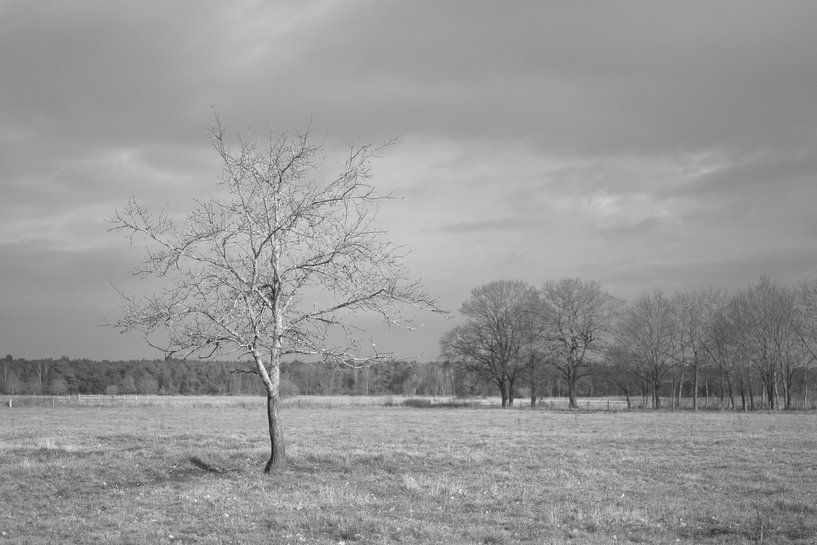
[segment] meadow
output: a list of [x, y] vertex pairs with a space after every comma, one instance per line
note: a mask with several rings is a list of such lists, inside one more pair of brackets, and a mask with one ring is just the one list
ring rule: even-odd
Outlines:
[[263, 399], [251, 398], [232, 404], [101, 407], [0, 407], [0, 544], [91, 543], [159, 544], [182, 543], [218, 544], [519, 543], [554, 544], [668, 543], [693, 544], [817, 544], [817, 413], [613, 412], [341, 406], [287, 405], [283, 411], [290, 467], [284, 474], [265, 476], [261, 473], [268, 451]]

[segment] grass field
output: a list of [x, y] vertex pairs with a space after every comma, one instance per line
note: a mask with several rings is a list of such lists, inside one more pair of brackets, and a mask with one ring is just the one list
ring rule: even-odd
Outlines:
[[284, 414], [291, 467], [285, 474], [265, 477], [261, 473], [268, 451], [262, 399], [242, 406], [38, 407], [0, 409], [0, 544], [81, 543], [200, 543], [204, 544], [353, 543], [545, 543], [562, 544], [663, 543], [672, 544], [817, 544], [817, 414], [752, 414], [669, 412], [592, 413], [486, 409], [419, 409], [400, 407], [286, 407]]

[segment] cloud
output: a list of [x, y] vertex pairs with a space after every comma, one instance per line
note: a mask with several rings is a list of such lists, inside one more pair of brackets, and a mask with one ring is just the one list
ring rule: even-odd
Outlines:
[[784, 191], [817, 189], [813, 182], [817, 166], [817, 140], [812, 140], [785, 150], [767, 150], [722, 157], [720, 163], [703, 172], [690, 176], [688, 182], [668, 189], [666, 194], [702, 197], [720, 199], [726, 196], [736, 198], [743, 194], [766, 191], [777, 192]]
[[0, 36], [0, 59], [16, 76], [5, 82], [2, 106], [15, 126], [34, 124], [40, 134], [93, 141], [100, 134], [116, 145], [140, 141], [194, 141], [210, 103], [232, 112], [239, 127], [273, 122], [299, 127], [312, 115], [331, 131], [375, 137], [420, 133], [456, 138], [480, 134], [503, 140], [533, 141], [550, 150], [579, 152], [653, 152], [659, 149], [699, 150], [719, 146], [779, 147], [813, 125], [817, 115], [807, 106], [817, 87], [817, 77], [810, 56], [815, 5], [800, 3], [725, 2], [702, 11], [683, 3], [625, 2], [607, 6], [576, 4], [529, 3], [508, 10], [483, 2], [389, 4], [363, 1], [267, 4], [263, 2], [91, 3], [71, 7], [58, 4], [6, 4]]
[[703, 12], [685, 4], [619, 3], [609, 6], [528, 4], [513, 10], [494, 10], [481, 3], [452, 3], [434, 7], [433, 15], [421, 6], [363, 2], [335, 5], [325, 18], [310, 21], [310, 28], [296, 28], [281, 37], [284, 46], [294, 34], [308, 38], [281, 64], [272, 48], [265, 60], [278, 74], [275, 90], [300, 99], [294, 105], [298, 110], [313, 104], [318, 115], [328, 112], [333, 122], [375, 133], [384, 126], [399, 127], [401, 134], [418, 132], [457, 137], [478, 133], [505, 139], [533, 140], [550, 149], [580, 152], [649, 152], [659, 149], [699, 150], [721, 145], [763, 147], [773, 140], [793, 138], [792, 127], [812, 127], [816, 114], [806, 110], [807, 98], [817, 83], [807, 56], [812, 41], [809, 21], [816, 8], [788, 2], [773, 8], [764, 4], [722, 3]]
[[450, 233], [454, 234], [473, 233], [477, 234], [487, 231], [495, 232], [498, 231], [506, 231], [527, 230], [534, 228], [541, 227], [541, 223], [534, 220], [528, 220], [517, 218], [504, 218], [499, 220], [479, 221], [454, 223], [445, 225], [438, 229], [441, 233]]
[[[90, 324], [88, 307], [103, 306], [107, 267], [119, 268], [139, 258], [103, 223], [133, 195], [155, 210], [169, 203], [174, 214], [186, 210], [194, 198], [213, 191], [220, 167], [207, 139], [213, 105], [225, 114], [228, 132], [264, 136], [269, 129], [296, 130], [312, 122], [314, 136], [325, 141], [330, 169], [346, 142], [400, 139], [374, 166], [375, 184], [404, 198], [383, 204], [378, 223], [411, 249], [409, 265], [455, 309], [477, 284], [506, 277], [538, 282], [565, 276], [609, 281], [624, 294], [666, 281], [666, 286], [735, 279], [765, 267], [789, 279], [814, 266], [805, 256], [814, 248], [817, 158], [817, 65], [814, 61], [817, 3], [732, 0], [715, 4], [631, 1], [603, 4], [531, 2], [507, 6], [485, 1], [386, 3], [373, 0], [118, 2], [96, 1], [81, 3], [0, 2], [0, 62], [4, 75], [0, 106], [0, 249], [11, 311], [22, 318], [13, 327], [37, 330], [37, 319], [53, 328], [73, 312]], [[423, 339], [425, 354], [436, 351], [436, 338]], [[52, 331], [64, 346], [74, 341]]]
[[612, 292], [621, 297], [632, 298], [654, 289], [661, 289], [669, 293], [700, 288], [713, 287], [732, 293], [756, 281], [763, 274], [767, 274], [784, 284], [792, 286], [817, 270], [817, 254], [812, 246], [798, 248], [760, 251], [752, 255], [724, 256], [718, 259], [687, 260], [682, 258], [653, 261], [642, 261], [620, 265], [616, 267], [588, 266], [586, 270]]

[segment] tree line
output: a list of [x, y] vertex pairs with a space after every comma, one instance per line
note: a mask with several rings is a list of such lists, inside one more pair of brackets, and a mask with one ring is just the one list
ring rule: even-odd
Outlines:
[[571, 408], [577, 406], [577, 397], [589, 387], [601, 396], [613, 391], [626, 397], [629, 406], [638, 397], [643, 405], [660, 408], [669, 396], [670, 406], [678, 406], [683, 397], [691, 398], [694, 410], [702, 399], [718, 396], [721, 407], [736, 409], [791, 409], [798, 405], [809, 406], [809, 391], [815, 389], [810, 371], [817, 357], [817, 276], [792, 287], [782, 285], [767, 276], [761, 276], [758, 281], [733, 293], [712, 289], [689, 290], [669, 295], [658, 289], [626, 303], [605, 292], [598, 283], [572, 278], [546, 282], [538, 289], [522, 281], [499, 280], [476, 288], [461, 308], [465, 322], [446, 333], [441, 341], [442, 356], [491, 386], [502, 396], [502, 406], [510, 406], [523, 389], [530, 395], [533, 404], [545, 385], [564, 384]]
[[[127, 395], [266, 395], [263, 385], [258, 381], [251, 364], [247, 362], [173, 359], [118, 361], [61, 358], [55, 359], [19, 359], [8, 354], [0, 363], [0, 393], [7, 395], [65, 395], [88, 394]], [[319, 361], [290, 360], [282, 363], [281, 395], [418, 395], [444, 397], [484, 395], [488, 393], [484, 386], [449, 362], [423, 362], [390, 360], [363, 367], [338, 366]]]
[[[785, 286], [763, 275], [757, 282], [732, 293], [714, 289], [689, 290], [669, 295], [657, 289], [626, 303], [605, 292], [598, 283], [573, 278], [547, 282], [538, 289], [522, 281], [495, 281], [476, 288], [460, 310], [465, 320], [441, 338], [441, 360], [429, 362], [386, 360], [369, 366], [341, 365], [324, 361], [288, 360], [281, 364], [281, 395], [420, 395], [437, 397], [500, 395], [504, 407], [525, 396], [534, 404], [542, 397], [567, 397], [571, 407], [577, 407], [579, 397], [624, 396], [631, 407], [676, 407], [686, 398], [695, 410], [701, 406], [745, 410], [811, 407], [810, 392], [817, 390], [817, 373], [812, 372], [817, 355], [817, 277], [800, 282], [797, 286]], [[7, 356], [1, 361], [0, 392], [7, 395], [126, 394], [157, 395], [265, 395], [265, 389], [254, 375], [253, 362], [176, 359], [122, 361], [118, 362], [68, 358], [29, 360]]]

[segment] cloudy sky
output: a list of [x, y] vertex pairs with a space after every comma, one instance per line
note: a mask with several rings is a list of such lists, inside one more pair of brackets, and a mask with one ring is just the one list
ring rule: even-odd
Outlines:
[[[447, 309], [457, 310], [474, 286], [497, 279], [522, 279], [535, 284], [568, 276], [598, 281], [613, 294], [626, 299], [659, 287], [669, 292], [704, 286], [741, 288], [764, 272], [789, 284], [817, 272], [817, 2], [753, 1], [533, 2], [333, 0], [326, 1], [38, 2], [0, 0], [0, 351], [20, 357], [82, 357], [116, 359], [156, 356], [137, 337], [99, 326], [119, 305], [111, 283], [138, 288], [127, 276], [142, 254], [104, 223], [133, 196], [150, 205], [186, 208], [194, 197], [211, 193], [220, 168], [205, 131], [213, 122], [211, 106], [224, 113], [228, 130], [244, 134], [311, 127], [326, 139], [329, 152], [349, 142], [399, 140], [374, 166], [375, 185], [403, 197], [381, 208], [380, 224], [413, 250], [407, 264]], [[389, 333], [380, 343], [408, 358], [435, 359], [439, 335], [455, 323], [428, 316], [425, 327], [408, 335]]]

